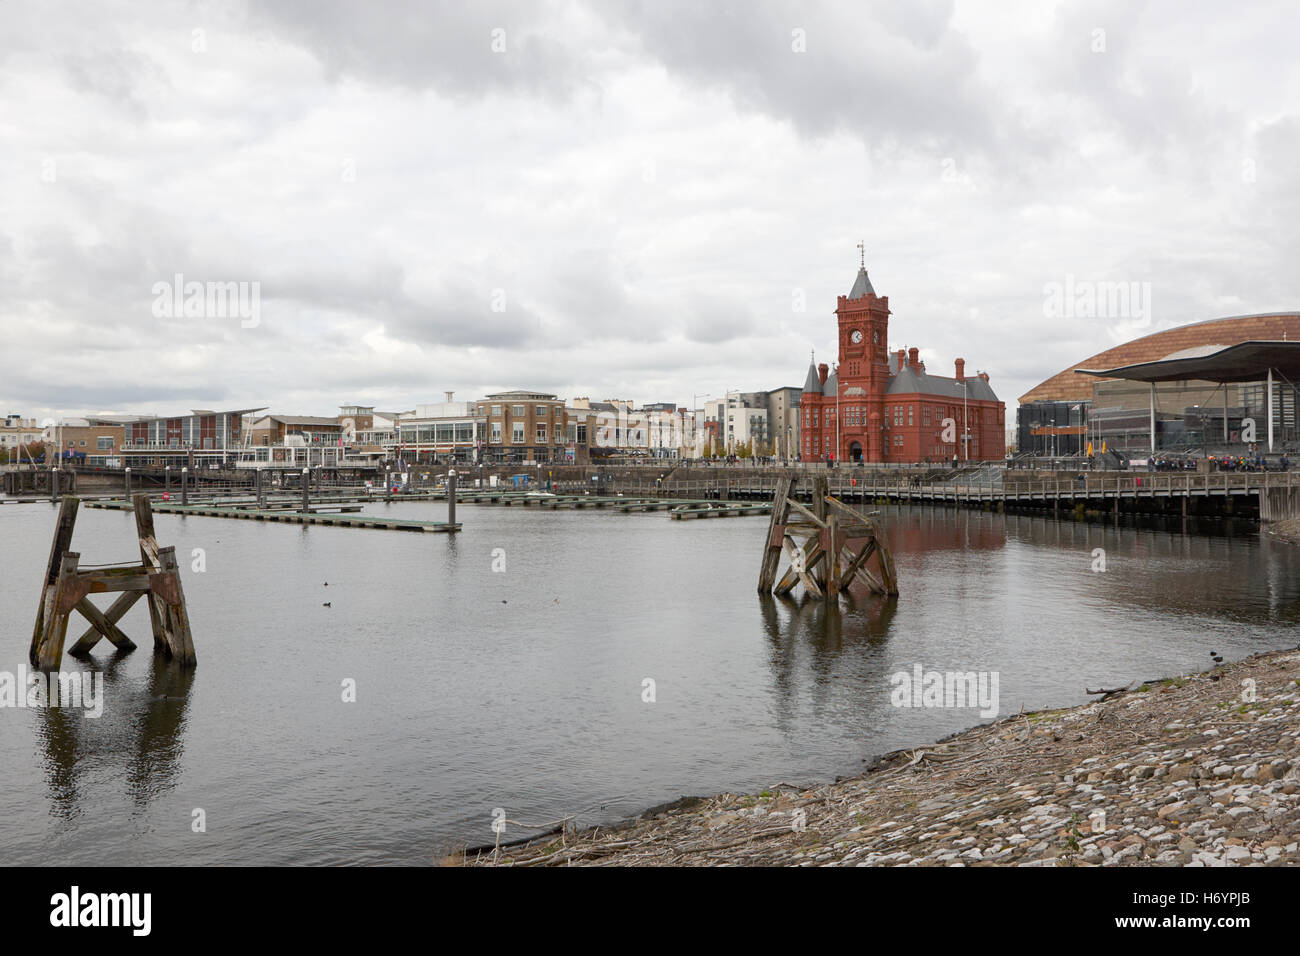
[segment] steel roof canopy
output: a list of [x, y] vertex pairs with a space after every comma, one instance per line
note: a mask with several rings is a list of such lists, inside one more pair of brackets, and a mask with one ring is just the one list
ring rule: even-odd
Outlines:
[[1197, 380], [1223, 383], [1263, 381], [1271, 368], [1291, 381], [1300, 381], [1300, 342], [1284, 341], [1247, 341], [1200, 355], [1165, 359], [1102, 370], [1074, 369], [1079, 373], [1098, 377], [1150, 382], [1184, 381]]

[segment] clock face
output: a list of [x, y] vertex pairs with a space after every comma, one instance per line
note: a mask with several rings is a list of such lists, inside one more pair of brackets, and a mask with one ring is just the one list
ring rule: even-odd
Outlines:
[[854, 330], [851, 334], [850, 338], [853, 343], [856, 344], [860, 343], [862, 341], [863, 335], [860, 330]]

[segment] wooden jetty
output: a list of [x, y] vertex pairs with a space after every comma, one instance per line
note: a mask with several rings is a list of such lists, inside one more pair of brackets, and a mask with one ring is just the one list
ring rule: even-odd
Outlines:
[[[398, 519], [371, 515], [344, 513], [340, 511], [314, 508], [307, 511], [263, 510], [252, 507], [213, 507], [202, 505], [189, 505], [155, 504], [153, 509], [155, 513], [276, 522], [303, 525], [319, 525], [405, 531], [421, 533], [453, 533], [462, 530], [459, 523]], [[120, 501], [100, 501], [87, 503], [87, 507], [114, 510], [130, 510], [130, 506]]]
[[[46, 670], [60, 667], [70, 615], [75, 611], [83, 616], [91, 625], [69, 651], [74, 655], [87, 655], [103, 637], [121, 651], [133, 650], [136, 645], [117, 627], [117, 623], [142, 596], [148, 603], [156, 652], [179, 662], [182, 667], [195, 667], [196, 658], [174, 546], [160, 548], [155, 536], [152, 512], [147, 495], [136, 495], [133, 501], [141, 563], [80, 567], [80, 553], [69, 551], [80, 500], [72, 496], [63, 497], [44, 582], [29, 654], [32, 665]], [[90, 593], [122, 592], [108, 609], [102, 611], [88, 600]]]
[[[772, 504], [771, 517], [758, 580], [758, 592], [785, 595], [801, 582], [808, 593], [832, 601], [856, 579], [866, 585], [874, 593], [886, 596], [899, 594], [891, 551], [870, 516], [858, 512], [828, 494], [827, 478], [820, 477], [814, 480], [814, 497], [809, 508], [791, 498], [791, 478], [779, 478]], [[777, 574], [782, 554], [788, 555], [791, 565], [778, 580]], [[878, 571], [874, 575], [867, 564], [874, 555]]]
[[729, 517], [771, 514], [772, 504], [712, 501], [680, 503], [670, 511], [670, 517], [675, 520], [698, 519], [720, 517]]

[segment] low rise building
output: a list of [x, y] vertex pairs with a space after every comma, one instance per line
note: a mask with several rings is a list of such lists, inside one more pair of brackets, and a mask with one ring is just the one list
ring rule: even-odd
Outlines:
[[486, 420], [487, 435], [483, 448], [482, 460], [486, 463], [562, 462], [566, 460], [567, 422], [564, 403], [555, 394], [528, 390], [513, 390], [488, 395], [477, 403], [477, 414]]
[[17, 414], [8, 414], [0, 424], [0, 460], [11, 461], [26, 460], [29, 446], [40, 444], [43, 440], [42, 432], [35, 419], [24, 418]]
[[487, 416], [479, 412], [480, 404], [476, 402], [454, 402], [454, 393], [449, 391], [444, 402], [418, 405], [412, 412], [403, 414], [395, 423], [393, 438], [389, 445], [393, 456], [412, 463], [456, 463], [471, 464], [478, 463], [487, 428]]
[[184, 467], [192, 456], [195, 467], [216, 467], [233, 464], [238, 461], [245, 446], [244, 418], [265, 408], [246, 408], [225, 411], [193, 410], [188, 415], [135, 417], [125, 422], [120, 458], [124, 466], [139, 467]]

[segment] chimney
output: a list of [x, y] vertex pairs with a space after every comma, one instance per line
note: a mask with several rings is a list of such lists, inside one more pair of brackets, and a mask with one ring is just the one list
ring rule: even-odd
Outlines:
[[978, 373], [980, 378], [987, 382], [989, 381], [989, 375], [985, 372], [982, 371]]
[[901, 348], [897, 350], [898, 368], [901, 371], [905, 364], [905, 357], [906, 353], [904, 349]]
[[958, 357], [955, 361], [955, 378], [957, 382], [965, 382], [964, 365], [964, 359]]
[[824, 386], [828, 378], [829, 368], [825, 362], [818, 365], [818, 374], [819, 382]]
[[919, 348], [915, 347], [911, 347], [908, 351], [908, 365], [914, 369], [917, 369], [919, 365]]

